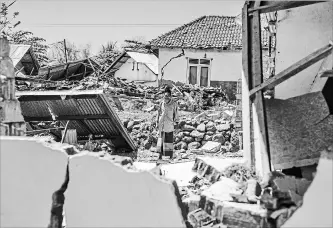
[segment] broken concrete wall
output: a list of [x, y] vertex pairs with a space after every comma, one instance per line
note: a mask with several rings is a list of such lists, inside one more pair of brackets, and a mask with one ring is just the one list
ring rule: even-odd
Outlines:
[[54, 148], [46, 147], [43, 144], [32, 139], [19, 137], [1, 137], [0, 150], [1, 157], [0, 162], [0, 180], [1, 216], [0, 221], [1, 227], [47, 227], [50, 221], [52, 200], [53, 193], [59, 189], [65, 179], [66, 169], [68, 162], [68, 157], [66, 153]]
[[333, 115], [330, 115], [329, 109], [322, 92], [316, 92], [284, 100], [274, 99], [266, 100], [268, 129], [270, 144], [271, 157], [274, 169], [288, 169], [288, 168], [312, 165], [318, 162], [320, 155], [320, 151], [326, 148], [333, 143]]
[[76, 227], [184, 227], [182, 214], [175, 195], [176, 188], [170, 183], [161, 181], [150, 173], [146, 172], [129, 172], [106, 159], [102, 159], [88, 155], [78, 155], [70, 159], [70, 183], [66, 193], [66, 198], [65, 207], [67, 228]]
[[[109, 156], [101, 159], [100, 154], [85, 153], [73, 156], [69, 160], [67, 154], [59, 149], [64, 147], [60, 144], [53, 144], [52, 149], [30, 138], [8, 137], [1, 137], [1, 171], [1, 227], [46, 227], [50, 224], [52, 207], [52, 224], [61, 223], [62, 218], [54, 222], [54, 215], [62, 213], [63, 199], [67, 226], [68, 227], [185, 227], [184, 219], [186, 215], [182, 209], [179, 191], [176, 182], [163, 180], [151, 173], [125, 170], [124, 166], [131, 167], [131, 162], [116, 161], [115, 157]], [[68, 187], [65, 181], [66, 172], [69, 166], [69, 178]], [[59, 193], [60, 187], [65, 193], [65, 200], [61, 191]]]
[[[278, 18], [276, 40], [277, 40], [276, 47], [277, 52], [276, 57], [276, 66], [275, 70], [276, 74], [280, 72], [318, 49], [323, 47], [329, 44], [329, 41], [333, 39], [333, 1], [326, 1], [328, 2], [319, 3], [295, 8], [278, 12]], [[328, 78], [319, 78], [316, 74], [324, 68], [328, 69], [332, 69], [332, 53], [327, 59], [322, 60], [297, 74], [293, 77], [275, 87], [275, 98], [281, 99], [285, 99], [316, 91], [321, 91]]]
[[332, 184], [333, 164], [333, 145], [323, 152], [318, 164], [316, 176], [305, 194], [303, 200], [303, 204], [291, 217], [282, 227], [286, 228], [293, 227], [333, 227], [332, 215], [333, 211], [332, 209], [333, 207], [332, 189], [333, 183]]

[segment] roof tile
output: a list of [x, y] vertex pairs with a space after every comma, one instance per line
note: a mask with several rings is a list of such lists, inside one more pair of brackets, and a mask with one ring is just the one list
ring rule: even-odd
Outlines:
[[[236, 17], [232, 16], [203, 16], [193, 21], [162, 35], [157, 38], [152, 40], [151, 43], [152, 45], [157, 47], [172, 48], [189, 48], [204, 49], [215, 48], [222, 49], [230, 46], [230, 44], [234, 46], [235, 49], [241, 49], [242, 45], [242, 26], [236, 22]], [[268, 42], [268, 36], [267, 32], [263, 31], [262, 34], [263, 46], [267, 46]]]

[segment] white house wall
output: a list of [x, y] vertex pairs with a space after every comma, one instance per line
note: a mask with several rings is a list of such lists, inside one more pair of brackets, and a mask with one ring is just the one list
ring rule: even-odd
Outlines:
[[[278, 13], [277, 38], [276, 73], [280, 72], [318, 49], [328, 45], [329, 41], [332, 40], [333, 33], [332, 29], [333, 27], [333, 2], [326, 2], [290, 9], [292, 10], [279, 11]], [[317, 74], [320, 68], [332, 69], [332, 54], [325, 60], [320, 61], [299, 73], [286, 81], [275, 87], [275, 97], [279, 99], [285, 99], [305, 94], [311, 92], [321, 91], [327, 79], [316, 77]]]
[[[212, 59], [211, 68], [211, 81], [236, 81], [241, 78], [242, 60], [242, 55], [241, 51], [226, 51], [220, 52], [216, 51], [194, 50], [196, 49], [191, 50], [185, 49], [185, 56], [178, 58], [172, 60], [164, 69], [164, 74], [163, 79], [167, 80], [171, 80], [175, 82], [179, 82], [186, 83], [187, 73], [187, 63], [188, 61], [186, 57], [200, 59], [204, 58], [205, 53], [207, 59]], [[159, 78], [161, 78], [161, 68], [172, 58], [176, 56], [181, 53], [181, 49], [174, 49], [160, 48], [159, 51]]]
[[[157, 81], [157, 77], [146, 65], [142, 63], [138, 63], [138, 67], [136, 62], [131, 58], [130, 58], [123, 64], [115, 74], [115, 77], [126, 79], [129, 81]], [[134, 71], [133, 68], [133, 62], [135, 63], [134, 66]], [[139, 70], [136, 69], [138, 68]]]

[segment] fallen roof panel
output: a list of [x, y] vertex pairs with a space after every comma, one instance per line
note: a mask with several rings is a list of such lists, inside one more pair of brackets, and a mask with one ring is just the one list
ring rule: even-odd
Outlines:
[[90, 133], [101, 139], [109, 139], [112, 141], [116, 148], [125, 148], [135, 150], [136, 146], [134, 142], [123, 125], [121, 121], [112, 107], [107, 96], [100, 90], [94, 91], [63, 91], [17, 92], [16, 94], [20, 102], [23, 116], [26, 121], [44, 121], [59, 120], [64, 126], [69, 119], [69, 129], [77, 129], [77, 134], [79, 139], [87, 139]]

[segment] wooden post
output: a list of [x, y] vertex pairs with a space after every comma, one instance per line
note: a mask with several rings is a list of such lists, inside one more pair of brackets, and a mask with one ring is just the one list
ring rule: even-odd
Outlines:
[[242, 74], [242, 116], [243, 124], [242, 122], [243, 140], [243, 145], [244, 157], [247, 165], [250, 167], [254, 165], [254, 157], [252, 153], [253, 151], [251, 145], [251, 119], [252, 121], [251, 114], [251, 104], [249, 96], [249, 91], [252, 87], [252, 83], [250, 79], [249, 64], [249, 54], [250, 56], [249, 47], [249, 43], [250, 41], [248, 35], [249, 31], [248, 18], [248, 3], [245, 4], [242, 10], [242, 63], [243, 67]]
[[[264, 101], [263, 92], [259, 90], [254, 96], [252, 107], [253, 134], [254, 138], [255, 164], [257, 170], [259, 175], [264, 177], [271, 171], [268, 136], [266, 118], [266, 113]], [[250, 75], [252, 78], [252, 88], [253, 88], [259, 85], [263, 82], [262, 63], [261, 33], [260, 16], [259, 11], [253, 12], [253, 16], [249, 18], [250, 22], [249, 36], [250, 36], [251, 43], [249, 43], [252, 47], [248, 49], [250, 49], [251, 53], [249, 60], [251, 65], [251, 71]], [[254, 4], [254, 7], [260, 7], [260, 1], [256, 1]]]
[[10, 50], [9, 42], [6, 38], [0, 37], [0, 99], [0, 123], [1, 121], [0, 135], [6, 135], [21, 136], [25, 134], [25, 124], [24, 119], [22, 115], [19, 101], [15, 98], [15, 74], [14, 67], [12, 61], [9, 56]]
[[65, 129], [64, 129], [61, 141], [61, 143], [63, 143], [67, 132], [68, 126], [68, 125], [70, 121], [68, 120], [66, 124]]

